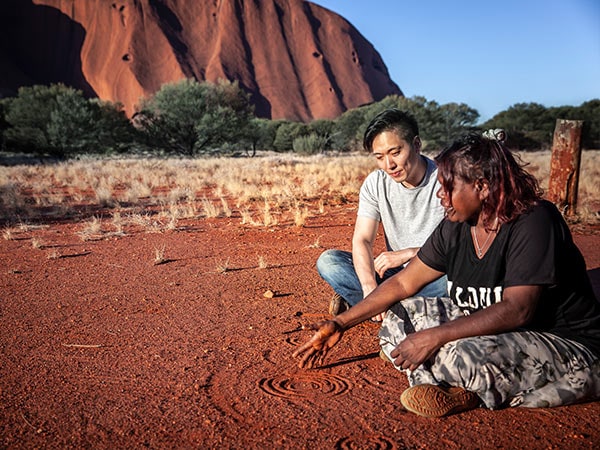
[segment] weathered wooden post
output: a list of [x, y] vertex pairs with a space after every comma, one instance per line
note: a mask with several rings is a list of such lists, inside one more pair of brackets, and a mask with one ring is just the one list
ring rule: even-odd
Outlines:
[[581, 137], [583, 121], [571, 120], [557, 119], [553, 138], [553, 142], [548, 193], [548, 199], [557, 205], [558, 208], [567, 216], [573, 216], [576, 212], [580, 162], [581, 158]]

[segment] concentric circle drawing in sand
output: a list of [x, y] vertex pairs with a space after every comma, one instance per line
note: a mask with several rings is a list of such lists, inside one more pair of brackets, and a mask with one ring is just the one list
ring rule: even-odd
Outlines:
[[352, 385], [350, 381], [342, 377], [328, 373], [315, 371], [308, 371], [306, 372], [299, 372], [289, 375], [280, 375], [269, 378], [262, 378], [258, 383], [259, 388], [267, 394], [278, 397], [289, 398], [301, 398], [314, 397], [316, 393], [327, 396], [335, 396], [343, 394], [350, 390]]
[[293, 346], [297, 346], [305, 342], [298, 336], [290, 336], [285, 339], [285, 342]]

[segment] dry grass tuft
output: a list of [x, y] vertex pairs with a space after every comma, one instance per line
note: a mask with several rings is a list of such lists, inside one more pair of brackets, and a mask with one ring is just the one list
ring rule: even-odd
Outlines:
[[260, 269], [264, 269], [268, 268], [268, 265], [264, 257], [262, 256], [258, 256], [258, 268]]
[[62, 256], [60, 252], [56, 249], [51, 249], [47, 254], [47, 259], [51, 260], [60, 259]]
[[321, 244], [320, 243], [320, 238], [324, 235], [319, 235], [313, 244], [308, 245], [308, 248], [322, 248]]
[[271, 225], [275, 225], [279, 222], [277, 220], [271, 212], [271, 207], [270, 202], [266, 199], [264, 200], [263, 215], [263, 220], [262, 224], [266, 227], [273, 226]]
[[228, 259], [224, 261], [219, 260], [217, 263], [216, 268], [216, 272], [219, 273], [226, 273], [229, 269], [230, 271], [229, 263], [229, 259]]
[[232, 215], [232, 211], [228, 204], [227, 199], [222, 196], [219, 197], [222, 205], [223, 214], [224, 212], [225, 217], [231, 217]]
[[3, 229], [2, 235], [5, 240], [13, 240], [14, 238], [14, 232], [11, 228], [7, 227]]
[[294, 222], [295, 226], [299, 227], [303, 227], [306, 223], [306, 219], [307, 219], [309, 215], [308, 208], [305, 206], [302, 207], [298, 204], [296, 204], [293, 211]]
[[42, 249], [46, 246], [45, 245], [42, 239], [35, 237], [34, 236], [31, 240], [31, 242], [32, 248], [41, 249]]
[[203, 197], [201, 201], [203, 206], [204, 216], [207, 218], [215, 218], [219, 216], [220, 212], [219, 208], [215, 205], [209, 200], [205, 197]]
[[82, 241], [96, 240], [101, 238], [102, 225], [100, 217], [93, 216], [90, 220], [86, 222], [82, 230], [81, 229], [78, 233]]
[[166, 258], [165, 257], [165, 253], [166, 249], [165, 245], [162, 245], [162, 246], [154, 248], [154, 264], [157, 265], [163, 264], [169, 260]]

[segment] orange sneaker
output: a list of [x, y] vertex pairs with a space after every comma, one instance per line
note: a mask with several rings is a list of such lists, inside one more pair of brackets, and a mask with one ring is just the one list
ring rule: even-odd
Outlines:
[[383, 349], [380, 349], [379, 353], [379, 357], [386, 362], [389, 362], [393, 364], [393, 361], [384, 353]]
[[451, 387], [447, 388], [430, 384], [414, 385], [403, 392], [400, 399], [402, 404], [407, 410], [424, 417], [440, 417], [470, 410], [478, 407], [481, 401], [479, 397], [474, 393], [459, 387]]

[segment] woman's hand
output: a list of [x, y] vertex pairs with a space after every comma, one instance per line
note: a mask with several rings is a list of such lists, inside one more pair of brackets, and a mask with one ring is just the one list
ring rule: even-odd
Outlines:
[[435, 339], [435, 328], [432, 328], [409, 334], [390, 354], [394, 359], [394, 363], [398, 368], [414, 370], [434, 355], [439, 350], [440, 346]]
[[340, 325], [333, 320], [319, 322], [312, 327], [317, 330], [313, 337], [294, 352], [292, 357], [300, 357], [299, 368], [312, 368], [321, 365], [330, 349], [337, 344], [341, 338], [344, 331]]

